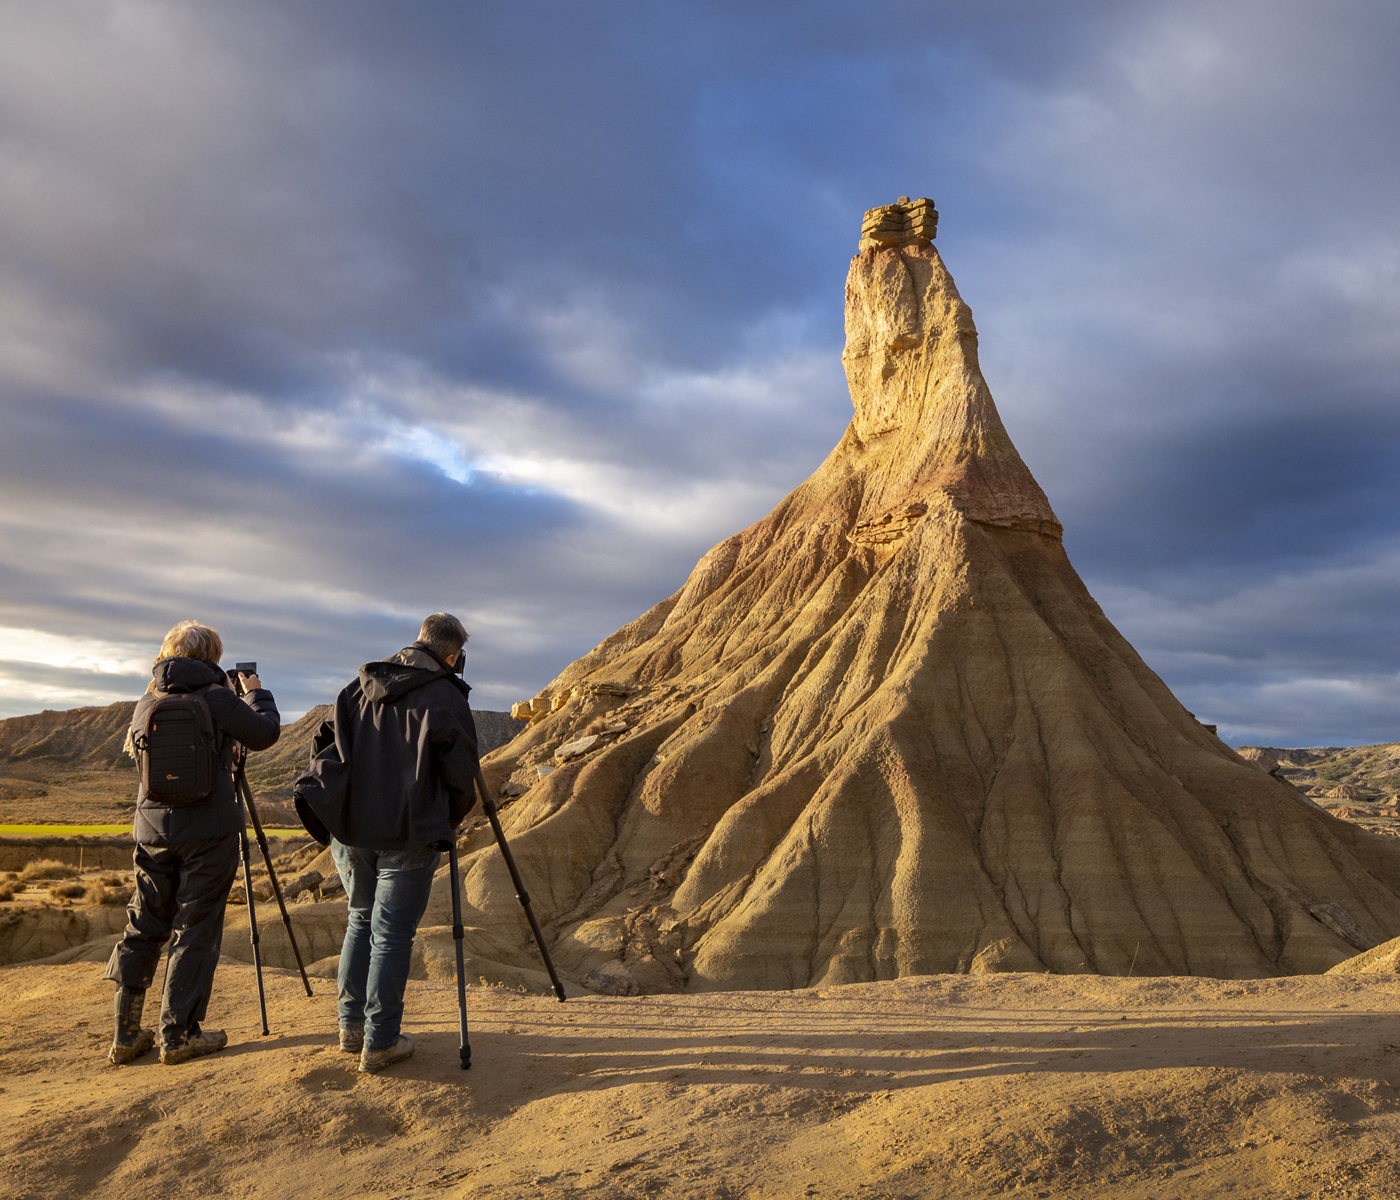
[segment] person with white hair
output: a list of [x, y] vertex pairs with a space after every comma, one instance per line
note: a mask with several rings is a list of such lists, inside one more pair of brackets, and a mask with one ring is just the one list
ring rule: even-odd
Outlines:
[[[127, 1064], [155, 1047], [155, 1032], [141, 1027], [146, 991], [152, 984], [164, 945], [170, 941], [160, 1020], [161, 1063], [172, 1065], [219, 1050], [228, 1042], [224, 1031], [202, 1029], [220, 953], [226, 902], [239, 864], [244, 812], [235, 795], [232, 767], [234, 742], [259, 751], [274, 745], [280, 733], [280, 717], [273, 697], [255, 674], [240, 676], [246, 694], [240, 699], [219, 663], [224, 647], [217, 631], [194, 621], [182, 621], [169, 631], [153, 664], [153, 680], [134, 711], [127, 743], [142, 772], [133, 827], [136, 889], [128, 905], [128, 924], [109, 961], [103, 977], [116, 982], [114, 1040], [107, 1057], [116, 1065]], [[193, 784], [181, 787], [177, 775], [187, 770]], [[192, 719], [176, 720], [176, 710]]]

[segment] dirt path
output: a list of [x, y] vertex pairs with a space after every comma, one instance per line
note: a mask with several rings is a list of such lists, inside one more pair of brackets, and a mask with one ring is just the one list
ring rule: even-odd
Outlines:
[[571, 1000], [567, 1005], [496, 989], [472, 990], [474, 1069], [457, 1068], [454, 991], [445, 985], [409, 983], [409, 1029], [420, 1037], [416, 1058], [377, 1077], [359, 1076], [333, 1045], [334, 1000], [324, 980], [310, 1001], [285, 971], [267, 976], [274, 1038], [258, 1038], [252, 968], [225, 961], [209, 1024], [228, 1028], [232, 1045], [216, 1057], [168, 1069], [151, 1059], [123, 1069], [106, 1066], [111, 988], [91, 963], [0, 970], [0, 1000], [8, 1017], [0, 1044], [0, 1195], [17, 1198], [166, 1196], [383, 1197], [979, 1197], [1004, 1195], [1091, 1198], [1390, 1196], [1400, 1194], [1400, 979], [1313, 977], [1253, 982], [1031, 976], [944, 976], [798, 992]]

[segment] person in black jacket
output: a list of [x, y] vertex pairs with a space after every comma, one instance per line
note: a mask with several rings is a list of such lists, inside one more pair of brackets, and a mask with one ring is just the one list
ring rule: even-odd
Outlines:
[[146, 714], [165, 694], [198, 693], [204, 697], [213, 720], [220, 757], [214, 789], [204, 797], [178, 805], [157, 803], [140, 787], [134, 822], [136, 890], [128, 906], [128, 924], [109, 961], [103, 977], [117, 982], [114, 1040], [108, 1058], [119, 1066], [151, 1050], [156, 1035], [140, 1025], [146, 990], [151, 986], [165, 941], [171, 939], [160, 1022], [161, 1063], [174, 1064], [221, 1049], [228, 1042], [224, 1031], [201, 1030], [220, 953], [226, 900], [238, 866], [244, 813], [235, 795], [230, 753], [233, 740], [257, 751], [273, 746], [280, 734], [280, 717], [273, 698], [254, 674], [241, 676], [247, 695], [239, 699], [218, 664], [224, 648], [216, 630], [187, 620], [169, 631], [153, 666], [153, 681], [133, 713], [129, 746], [144, 727]]
[[413, 941], [440, 861], [439, 847], [455, 837], [455, 830], [475, 802], [474, 781], [478, 766], [476, 730], [468, 701], [469, 687], [460, 678], [467, 632], [457, 617], [437, 612], [423, 622], [417, 642], [385, 661], [366, 664], [337, 697], [332, 716], [313, 739], [311, 764], [293, 787], [298, 812], [311, 835], [330, 847], [348, 898], [349, 919], [338, 967], [340, 1049], [361, 1055], [360, 1070], [373, 1072], [413, 1054], [414, 1038], [400, 1030]]

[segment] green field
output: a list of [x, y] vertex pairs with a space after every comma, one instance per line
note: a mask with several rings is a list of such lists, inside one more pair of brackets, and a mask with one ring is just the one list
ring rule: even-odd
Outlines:
[[[133, 827], [129, 824], [69, 825], [49, 824], [0, 824], [0, 837], [50, 837], [96, 836], [103, 837], [130, 835]], [[294, 836], [304, 836], [304, 830], [266, 827], [265, 832], [271, 836], [283, 837]]]
[[111, 836], [130, 835], [132, 828], [131, 823], [121, 824], [74, 825], [48, 824], [0, 824], [0, 837], [34, 837]]

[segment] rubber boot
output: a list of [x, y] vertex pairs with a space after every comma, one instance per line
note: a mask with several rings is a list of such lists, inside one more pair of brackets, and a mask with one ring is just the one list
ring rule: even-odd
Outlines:
[[156, 1045], [153, 1031], [141, 1028], [141, 1020], [147, 989], [119, 985], [114, 995], [114, 1039], [107, 1058], [115, 1065], [124, 1065], [150, 1051]]

